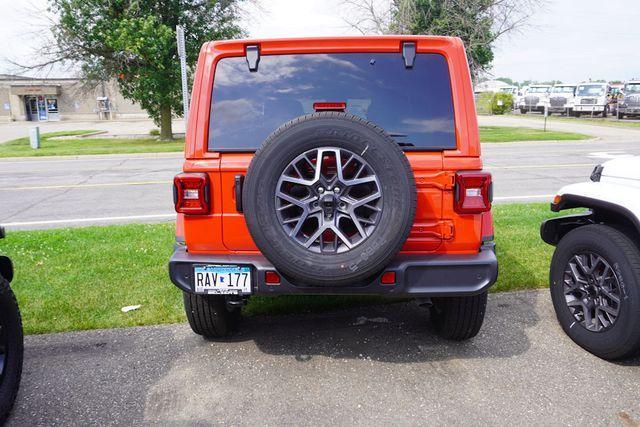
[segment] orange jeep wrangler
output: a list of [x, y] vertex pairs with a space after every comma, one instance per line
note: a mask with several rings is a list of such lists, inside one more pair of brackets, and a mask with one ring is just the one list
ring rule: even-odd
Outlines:
[[490, 174], [482, 171], [479, 137], [470, 76], [463, 44], [458, 38], [422, 36], [367, 37], [215, 41], [202, 46], [196, 70], [186, 138], [184, 170], [174, 179], [177, 243], [169, 264], [171, 281], [183, 291], [186, 313], [193, 332], [209, 337], [226, 336], [235, 330], [241, 306], [253, 295], [313, 294], [352, 295], [370, 294], [418, 298], [430, 308], [432, 324], [442, 336], [460, 341], [475, 336], [483, 323], [488, 289], [496, 280], [498, 267], [494, 249], [491, 209], [492, 187]]

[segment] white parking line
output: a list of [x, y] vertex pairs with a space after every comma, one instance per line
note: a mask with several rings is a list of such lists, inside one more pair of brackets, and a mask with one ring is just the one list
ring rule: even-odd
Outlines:
[[12, 187], [0, 188], [0, 191], [8, 191], [31, 190], [54, 189], [81, 188], [109, 187], [124, 186], [137, 186], [146, 185], [171, 184], [171, 181], [142, 181], [138, 182], [130, 182], [108, 183], [82, 184], [64, 184], [60, 185], [38, 186]]
[[579, 168], [588, 167], [593, 167], [595, 163], [573, 163], [571, 164], [561, 164], [539, 165], [524, 165], [502, 166], [495, 166], [485, 165], [485, 169], [489, 170], [496, 169], [549, 169], [547, 168], [555, 169], [566, 168], [581, 167]]
[[176, 217], [176, 213], [169, 213], [165, 214], [138, 215], [130, 216], [99, 217], [91, 218], [80, 218], [57, 220], [35, 221], [4, 223], [3, 226], [8, 227], [33, 226], [64, 224], [66, 224], [100, 222], [110, 222], [128, 220], [155, 219], [171, 219]]
[[555, 197], [555, 194], [548, 194], [544, 195], [528, 195], [514, 196], [510, 196], [494, 197], [493, 200], [495, 201], [516, 200], [538, 199], [551, 199]]

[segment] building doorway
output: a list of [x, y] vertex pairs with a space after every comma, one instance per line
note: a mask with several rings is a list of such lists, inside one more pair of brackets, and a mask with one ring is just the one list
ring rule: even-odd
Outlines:
[[25, 99], [26, 105], [27, 119], [31, 121], [55, 121], [59, 120], [58, 100], [56, 96], [36, 95], [38, 96], [26, 96]]

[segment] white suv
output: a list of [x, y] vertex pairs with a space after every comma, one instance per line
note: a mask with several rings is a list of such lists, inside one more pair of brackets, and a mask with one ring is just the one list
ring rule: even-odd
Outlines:
[[526, 92], [520, 99], [518, 106], [521, 114], [525, 114], [528, 112], [535, 111], [544, 113], [546, 103], [548, 102], [548, 98], [551, 87], [550, 85], [531, 85]]
[[599, 114], [603, 117], [607, 117], [609, 113], [609, 107], [608, 96], [610, 88], [607, 83], [582, 83], [577, 86], [575, 97], [574, 115], [579, 116], [584, 113]]
[[640, 157], [630, 156], [609, 161], [595, 168], [589, 182], [574, 184], [563, 187], [554, 198], [551, 209], [557, 211], [574, 208], [588, 208], [585, 212], [555, 218], [542, 222], [541, 237], [547, 243], [556, 246], [550, 268], [550, 285], [551, 295], [558, 320], [565, 332], [579, 345], [598, 356], [607, 359], [628, 358], [640, 351]]

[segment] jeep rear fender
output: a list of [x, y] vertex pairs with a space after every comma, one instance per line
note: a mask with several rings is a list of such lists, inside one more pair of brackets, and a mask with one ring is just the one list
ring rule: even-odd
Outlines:
[[621, 226], [631, 230], [640, 235], [640, 221], [636, 215], [629, 209], [617, 203], [575, 194], [565, 193], [560, 196], [560, 200], [551, 204], [551, 210], [557, 212], [568, 209], [577, 208], [588, 208], [588, 212], [564, 216], [547, 220], [542, 223], [540, 233], [542, 240], [551, 245], [556, 245], [562, 237], [575, 228], [584, 225], [596, 223], [603, 223]]

